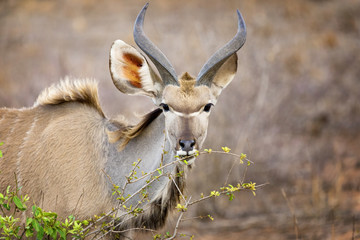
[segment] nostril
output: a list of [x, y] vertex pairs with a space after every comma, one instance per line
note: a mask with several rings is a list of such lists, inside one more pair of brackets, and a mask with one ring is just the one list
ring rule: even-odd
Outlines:
[[187, 152], [192, 151], [195, 144], [195, 140], [181, 140], [180, 139], [179, 144], [182, 150]]

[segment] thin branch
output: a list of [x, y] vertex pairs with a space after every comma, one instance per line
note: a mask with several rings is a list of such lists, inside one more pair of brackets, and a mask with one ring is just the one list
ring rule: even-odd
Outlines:
[[[95, 221], [85, 228], [84, 228], [83, 232], [89, 229], [97, 223], [103, 220], [111, 215], [115, 212], [119, 210], [121, 206], [127, 203], [131, 199], [151, 184], [156, 180], [165, 175], [165, 173], [163, 173], [154, 177], [153, 178], [154, 173], [158, 172], [165, 168], [201, 154], [209, 154], [209, 152], [199, 152], [193, 155], [183, 157], [171, 162], [161, 166], [158, 168], [136, 179], [129, 179], [134, 175], [134, 171], [138, 165], [141, 161], [140, 159], [134, 166], [128, 177], [126, 177], [127, 180], [123, 187], [121, 194], [124, 194], [126, 188], [128, 184], [134, 183], [143, 179], [147, 177], [153, 177], [149, 182], [148, 182], [141, 188], [128, 197], [127, 197], [125, 201], [120, 201], [119, 206], [110, 211]], [[177, 185], [173, 175], [170, 175], [170, 178], [173, 182], [186, 204], [185, 207], [190, 206], [194, 204], [212, 197], [215, 195], [210, 195], [192, 202], [190, 202], [191, 197], [187, 202], [185, 197]], [[242, 157], [237, 154], [228, 152], [218, 151], [211, 151], [211, 153], [225, 154], [240, 158]], [[131, 212], [126, 212], [116, 217], [119, 219], [127, 215], [131, 214]], [[88, 236], [94, 234], [98, 234], [103, 229], [100, 229], [85, 235]], [[104, 170], [102, 170], [109, 180], [115, 186], [110, 177]], [[123, 232], [119, 231], [110, 230], [110, 231], [101, 236], [102, 238], [106, 235], [111, 232]], [[168, 239], [174, 239], [177, 233], [177, 228], [176, 227], [173, 237]], [[231, 171], [235, 164], [235, 160], [234, 163], [229, 172], [226, 182], [227, 182]], [[179, 217], [177, 227], [179, 226], [179, 223], [182, 218], [183, 212]], [[222, 195], [231, 191], [223, 191], [219, 193]], [[132, 216], [124, 221], [128, 221], [136, 216]], [[123, 221], [115, 225], [115, 228], [123, 223]], [[250, 163], [254, 163], [248, 159], [243, 159]], [[115, 220], [114, 218], [109, 224], [113, 224]], [[124, 232], [131, 230], [123, 230]], [[245, 189], [246, 188], [242, 188], [238, 190]], [[244, 175], [247, 173], [245, 171]]]
[[[136, 195], [142, 190], [148, 186], [160, 177], [164, 176], [164, 174], [157, 176], [157, 178], [154, 178], [141, 188], [130, 196], [123, 202], [120, 204], [123, 205]], [[82, 231], [83, 232], [84, 232], [98, 222], [99, 222], [105, 218], [108, 217], [116, 211], [119, 210], [120, 206], [118, 206], [100, 218], [95, 221], [95, 222], [91, 224]], [[131, 212], [125, 212], [125, 213], [117, 217], [119, 219], [129, 214], [131, 214]], [[95, 233], [99, 231], [101, 231], [101, 229], [96, 231], [95, 231], [88, 234], [85, 236], [88, 236]], [[123, 223], [124, 222], [121, 222], [114, 227], [116, 227]], [[109, 232], [103, 235], [103, 236], [107, 235]], [[127, 221], [130, 219], [126, 219]], [[113, 219], [112, 223], [114, 221]]]
[[232, 165], [227, 175], [226, 181], [225, 181], [224, 185], [227, 185], [230, 175], [237, 161], [238, 160], [234, 160]]
[[124, 185], [122, 189], [122, 192], [124, 192], [126, 187], [131, 181], [132, 180], [128, 180], [134, 175], [134, 172], [136, 168], [140, 163], [140, 162], [143, 160], [139, 159], [138, 160], [131, 171], [129, 176], [124, 178], [128, 179], [127, 180]]
[[282, 187], [281, 191], [283, 196], [287, 203], [288, 207], [289, 208], [291, 213], [293, 217], [294, 225], [294, 229], [296, 237], [296, 240], [300, 239], [299, 238], [299, 229], [297, 220], [295, 212], [293, 207], [290, 202], [284, 189]]
[[208, 216], [196, 216], [198, 217], [184, 218], [181, 220], [182, 222], [194, 220], [199, 219], [205, 219], [210, 217]]
[[[212, 150], [211, 153], [207, 152], [203, 151], [205, 152], [199, 152], [200, 156], [202, 154], [211, 154], [216, 153], [221, 154], [225, 154], [233, 156], [238, 158], [242, 157], [238, 154], [232, 153], [232, 152], [216, 151]], [[243, 159], [246, 161], [252, 163], [250, 164], [254, 164], [254, 162], [248, 159]]]
[[176, 182], [171, 174], [170, 176], [169, 176], [172, 181], [176, 187], [177, 189], [184, 201], [186, 201], [186, 199], [182, 192], [181, 191], [176, 183]]
[[[189, 206], [193, 205], [200, 202], [210, 198], [213, 197], [217, 197], [214, 195], [209, 195], [204, 197], [203, 197], [190, 203], [189, 202]], [[231, 192], [232, 191], [228, 191], [224, 190], [226, 191], [220, 191], [219, 193], [220, 195], [224, 195]], [[263, 184], [257, 185], [256, 188], [258, 189], [263, 187], [269, 183], [265, 183]], [[236, 192], [243, 190], [248, 190], [247, 188], [243, 187], [242, 187]]]
[[135, 230], [148, 231], [153, 232], [157, 232], [157, 230], [145, 228], [132, 228], [128, 229], [119, 231], [111, 231], [114, 233], [122, 233], [131, 231]]
[[[179, 216], [175, 227], [173, 235], [169, 238], [165, 239], [167, 240], [171, 240], [176, 238], [178, 229], [182, 218], [185, 212], [186, 211], [182, 211]], [[191, 200], [191, 196], [188, 201], [185, 202], [185, 208], [187, 208]]]
[[148, 173], [147, 173], [140, 177], [130, 182], [130, 183], [134, 183], [151, 175], [157, 172], [159, 171], [157, 170], [161, 170], [169, 166], [173, 165], [190, 158], [194, 157], [196, 155], [190, 155], [188, 156], [187, 156], [180, 158], [179, 159], [166, 164]]
[[79, 203], [81, 202], [79, 201], [83, 198], [84, 194], [84, 187], [83, 190], [77, 202], [73, 211], [72, 210], [72, 215], [75, 215], [75, 213]]

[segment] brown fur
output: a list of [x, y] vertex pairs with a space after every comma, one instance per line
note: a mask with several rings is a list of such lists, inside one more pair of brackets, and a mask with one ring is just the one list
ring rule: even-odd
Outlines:
[[179, 81], [181, 85], [181, 88], [171, 85], [166, 86], [163, 93], [165, 99], [168, 99], [166, 103], [170, 106], [176, 111], [184, 113], [190, 113], [198, 111], [204, 106], [208, 103], [209, 99], [211, 99], [209, 89], [205, 86], [199, 86], [195, 87], [193, 80], [186, 80], [180, 79]]
[[114, 131], [107, 131], [108, 136], [111, 143], [115, 143], [119, 141], [122, 141], [119, 145], [119, 151], [120, 151], [128, 144], [130, 140], [140, 135], [143, 130], [162, 113], [162, 111], [159, 107], [151, 112], [145, 115], [142, 119], [137, 125], [133, 126], [120, 126], [118, 130]]
[[[4, 191], [8, 185], [15, 186], [15, 173], [18, 180], [18, 185], [22, 186], [21, 193], [30, 193], [31, 201], [35, 202], [46, 210], [58, 211], [60, 218], [73, 214], [82, 219], [92, 217], [93, 212], [88, 209], [95, 210], [100, 213], [109, 211], [114, 204], [111, 198], [107, 197], [106, 183], [101, 169], [104, 169], [105, 159], [98, 150], [104, 139], [98, 134], [106, 131], [102, 124], [104, 120], [104, 115], [99, 103], [95, 81], [77, 81], [73, 82], [66, 80], [43, 91], [32, 108], [18, 109], [0, 109], [0, 140], [5, 143], [2, 147], [3, 156], [0, 160], [0, 192]], [[141, 122], [135, 126], [127, 126], [119, 122], [115, 124], [127, 134], [124, 140], [128, 142], [140, 134], [162, 111], [157, 109], [145, 116]], [[42, 174], [41, 182], [35, 182], [38, 174]], [[67, 146], [58, 147], [60, 143]], [[59, 139], [67, 139], [67, 141], [59, 141]], [[71, 209], [67, 206], [77, 206]], [[48, 192], [42, 192], [44, 188]], [[63, 152], [63, 148], [68, 150]], [[64, 175], [69, 177], [64, 179]]]
[[179, 80], [180, 85], [180, 89], [184, 95], [190, 95], [192, 94], [196, 83], [196, 79], [192, 77], [189, 73], [185, 72], [180, 78], [180, 82]]
[[[130, 126], [124, 122], [106, 119], [99, 102], [96, 83], [89, 81], [72, 81], [68, 79], [43, 91], [32, 108], [22, 109], [0, 109], [0, 140], [5, 143], [2, 147], [4, 157], [0, 161], [0, 191], [4, 191], [8, 185], [15, 186], [14, 173], [21, 187], [20, 194], [28, 192], [32, 200], [46, 211], [56, 211], [61, 219], [73, 213], [79, 219], [91, 218], [95, 214], [108, 213], [117, 203], [111, 195], [109, 185], [102, 171], [108, 164], [109, 155], [118, 160], [115, 150], [109, 151], [109, 140], [113, 143], [120, 141], [120, 149], [134, 139], [134, 147], [136, 154], [144, 145], [136, 145], [136, 140], [150, 142], [150, 147], [158, 147], [159, 136], [156, 141], [147, 141], [155, 131], [158, 135], [165, 133], [172, 149], [180, 149], [176, 144], [181, 139], [196, 139], [195, 149], [200, 149], [205, 138], [208, 122], [208, 114], [200, 110], [210, 102], [215, 102], [222, 89], [232, 80], [234, 67], [223, 67], [218, 71], [226, 78], [215, 77], [212, 86], [195, 86], [195, 80], [187, 72], [179, 78], [180, 87], [173, 85], [159, 86], [160, 82], [153, 81], [151, 72], [146, 65], [140, 66], [136, 58], [131, 58], [122, 55], [125, 60], [141, 70], [136, 78], [141, 77], [141, 85], [131, 84], [126, 79], [122, 79], [124, 74], [120, 63], [111, 68], [113, 80], [118, 89], [128, 94], [140, 94], [153, 97], [158, 105], [162, 100], [178, 113], [169, 113], [171, 117], [164, 117], [164, 131], [162, 127], [162, 120], [154, 122], [158, 125], [155, 129], [147, 127], [162, 113], [161, 109], [156, 109], [148, 114], [136, 126]], [[145, 227], [155, 229], [162, 227], [169, 213], [180, 200], [180, 193], [185, 187], [185, 175], [169, 181], [165, 181], [150, 203], [144, 208], [145, 212], [137, 217], [118, 220], [118, 230]], [[152, 132], [145, 139], [139, 135], [148, 129]], [[172, 173], [178, 173], [183, 170], [183, 166], [176, 166]], [[237, 64], [234, 57], [224, 64]], [[119, 47], [126, 47], [123, 43], [119, 42]], [[112, 168], [116, 173], [118, 168]], [[116, 174], [112, 176], [123, 177]], [[114, 59], [121, 63], [120, 59]]]
[[98, 111], [101, 116], [105, 117], [105, 116], [101, 108], [98, 96], [98, 92], [97, 83], [91, 80], [81, 81], [77, 81], [75, 80], [71, 81], [68, 77], [66, 79], [57, 84], [55, 84], [48, 88], [43, 91], [38, 97], [35, 105], [55, 105], [67, 102], [79, 102], [84, 103], [94, 108]]
[[125, 75], [125, 78], [129, 80], [130, 84], [137, 88], [142, 88], [142, 85], [140, 79], [140, 75], [139, 70], [142, 66], [143, 65], [143, 61], [141, 59], [134, 55], [133, 54], [125, 53], [123, 56], [125, 65], [124, 65], [122, 70], [124, 75]]
[[[102, 137], [97, 134], [108, 131], [99, 124], [105, 119], [99, 104], [96, 83], [92, 81], [80, 81], [72, 82], [66, 80], [43, 91], [32, 108], [24, 109], [0, 109], [0, 140], [5, 143], [2, 147], [4, 156], [0, 161], [0, 192], [4, 191], [8, 185], [15, 186], [15, 174], [18, 180], [18, 186], [21, 186], [20, 194], [29, 194], [32, 202], [34, 202], [46, 211], [56, 211], [61, 219], [73, 213], [79, 219], [91, 218], [95, 214], [107, 213], [116, 204], [106, 190], [106, 183], [102, 171], [105, 161], [101, 153], [96, 151], [102, 143]], [[173, 181], [169, 181], [164, 189], [145, 209], [144, 213], [135, 218], [124, 218], [117, 221], [117, 230], [145, 227], [149, 229], [157, 229], [163, 226], [167, 217], [180, 200], [180, 193], [185, 187], [184, 177], [176, 176]], [[163, 112], [160, 108], [148, 113], [136, 126], [129, 126], [123, 121], [109, 120], [119, 130], [107, 133], [114, 142], [121, 140], [121, 146], [125, 146], [132, 139], [139, 135]], [[177, 174], [185, 169], [179, 165], [173, 173]], [[68, 150], [65, 152], [58, 151], [59, 143], [67, 145], [60, 148]], [[59, 141], [59, 139], [67, 139], [67, 142]], [[66, 123], [68, 127], [63, 127]]]
[[[21, 194], [29, 194], [31, 201], [41, 206], [45, 211], [57, 211], [60, 218], [73, 214], [82, 219], [92, 217], [94, 208], [100, 212], [106, 212], [113, 204], [111, 199], [107, 197], [106, 182], [101, 171], [104, 167], [105, 161], [98, 149], [102, 142], [93, 139], [103, 139], [100, 134], [103, 130], [101, 124], [103, 117], [94, 106], [78, 102], [63, 102], [62, 104], [52, 105], [39, 105], [33, 108], [17, 110], [13, 109], [0, 109], [0, 135], [3, 142], [3, 157], [0, 161], [0, 192], [4, 191], [8, 185], [15, 186], [14, 174], [16, 174]], [[66, 139], [66, 141], [59, 141], [59, 139]]]

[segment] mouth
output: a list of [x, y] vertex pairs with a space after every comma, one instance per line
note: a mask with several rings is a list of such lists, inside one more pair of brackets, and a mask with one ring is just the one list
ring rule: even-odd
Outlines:
[[188, 166], [193, 164], [196, 158], [195, 153], [196, 155], [196, 150], [193, 150], [188, 152], [181, 150], [180, 150], [176, 152], [180, 159], [180, 163], [184, 165], [188, 165]]

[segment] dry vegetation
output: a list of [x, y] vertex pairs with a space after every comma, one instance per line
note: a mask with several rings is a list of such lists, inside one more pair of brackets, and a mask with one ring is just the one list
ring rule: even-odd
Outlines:
[[[233, 36], [236, 30], [236, 20], [235, 9], [240, 9], [247, 23], [248, 35], [246, 45], [239, 51], [239, 68], [237, 77], [223, 95], [213, 112], [206, 147], [218, 148], [225, 145], [237, 152], [246, 152], [255, 163], [246, 175], [258, 183], [270, 183], [258, 192], [256, 197], [246, 193], [238, 195], [233, 202], [219, 200], [199, 205], [193, 215], [206, 215], [212, 211], [216, 221], [211, 223], [207, 221], [185, 222], [184, 229], [196, 235], [198, 239], [240, 239], [360, 239], [360, 13], [360, 2], [355, 0], [305, 0], [283, 1], [278, 0], [228, 1], [159, 1], [152, 1], [146, 17], [145, 28], [148, 35], [166, 54], [179, 73], [187, 70], [195, 76], [209, 56]], [[127, 114], [135, 121], [134, 112], [147, 112], [153, 107], [151, 101], [145, 98], [124, 96], [112, 85], [108, 69], [108, 52], [113, 40], [120, 38], [132, 44], [132, 27], [137, 13], [143, 5], [143, 1], [65, 1], [33, 0], [15, 1], [1, 0], [0, 8], [0, 106], [14, 107], [31, 106], [40, 90], [66, 75], [97, 78], [100, 83], [102, 103], [108, 115]], [[211, 157], [198, 159], [197, 166], [190, 176], [189, 191], [206, 192], [223, 184], [232, 163]], [[243, 174], [244, 168], [234, 168], [230, 180]]]

